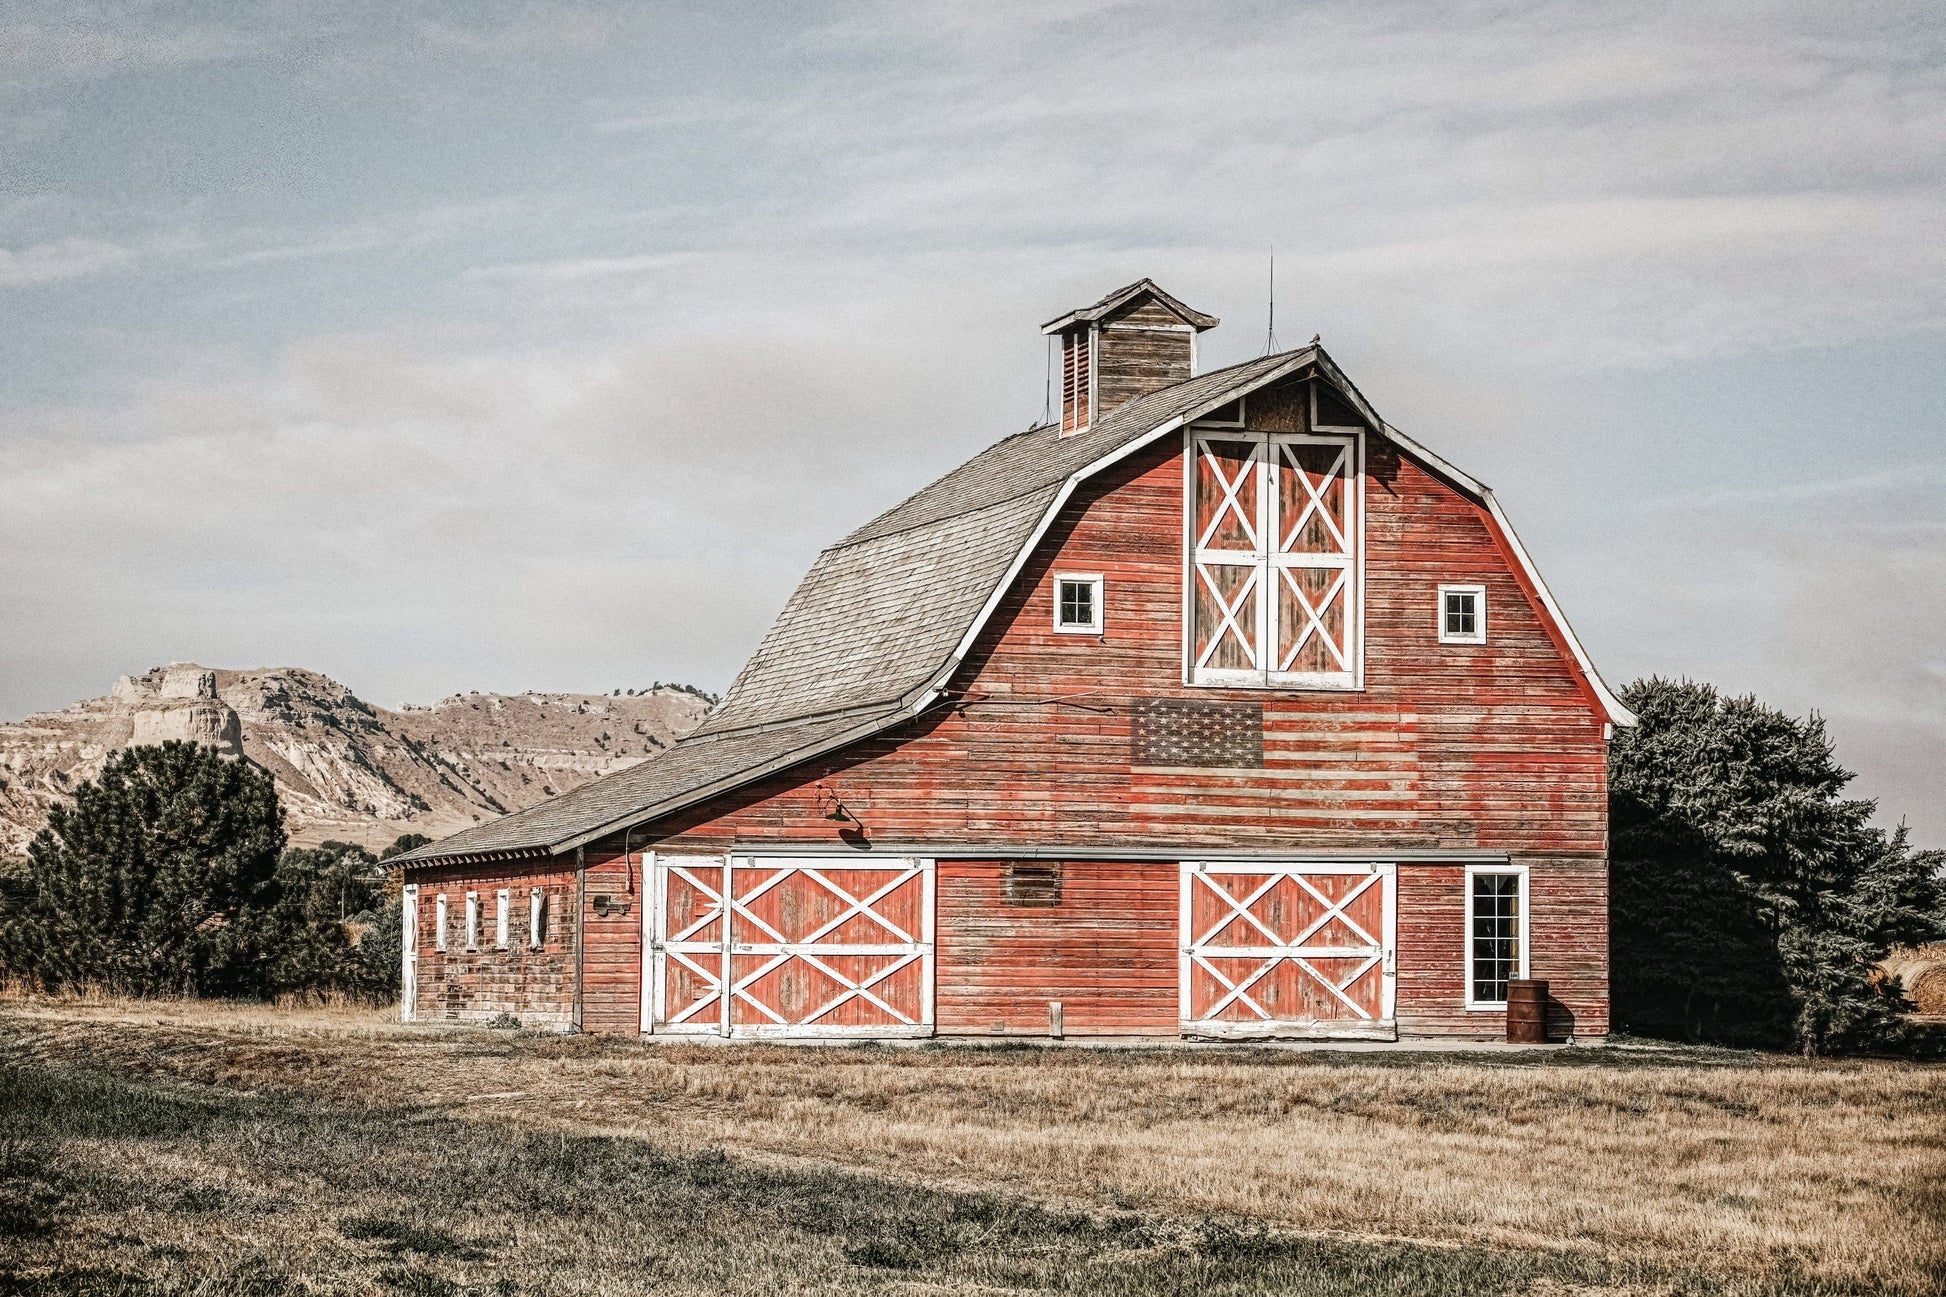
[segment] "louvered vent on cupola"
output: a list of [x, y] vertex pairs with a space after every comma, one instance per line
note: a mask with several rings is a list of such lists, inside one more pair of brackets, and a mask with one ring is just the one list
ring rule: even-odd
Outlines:
[[1096, 418], [1137, 397], [1193, 376], [1196, 366], [1196, 335], [1218, 324], [1217, 318], [1191, 309], [1146, 278], [1106, 296], [1094, 305], [1070, 312], [1044, 325], [1043, 333], [1059, 337], [1062, 395], [1061, 436], [1087, 431]]

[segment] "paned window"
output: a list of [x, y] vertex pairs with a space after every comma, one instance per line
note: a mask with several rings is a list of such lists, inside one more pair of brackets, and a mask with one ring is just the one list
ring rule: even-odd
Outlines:
[[465, 900], [465, 945], [467, 950], [475, 950], [478, 946], [481, 919], [480, 912], [480, 900], [478, 892], [467, 892]]
[[545, 895], [542, 887], [533, 887], [530, 892], [529, 903], [529, 943], [532, 948], [537, 950], [543, 947], [545, 932]]
[[1507, 1001], [1509, 980], [1526, 977], [1526, 873], [1519, 871], [1478, 869], [1468, 871], [1468, 1005], [1477, 1008], [1503, 1008]]
[[1359, 688], [1361, 663], [1359, 439], [1354, 435], [1196, 431], [1190, 435], [1190, 576], [1188, 678], [1194, 684], [1344, 689]]
[[434, 950], [445, 951], [448, 947], [448, 898], [443, 892], [435, 897], [434, 918]]
[[1484, 587], [1475, 585], [1441, 585], [1439, 589], [1439, 640], [1443, 643], [1484, 643], [1486, 639], [1486, 604]]
[[1055, 629], [1062, 633], [1099, 634], [1103, 628], [1103, 578], [1098, 575], [1076, 575], [1064, 574], [1057, 576], [1055, 583]]
[[497, 891], [496, 904], [496, 931], [495, 944], [498, 949], [506, 950], [509, 946], [510, 927], [511, 893], [510, 889], [501, 889]]

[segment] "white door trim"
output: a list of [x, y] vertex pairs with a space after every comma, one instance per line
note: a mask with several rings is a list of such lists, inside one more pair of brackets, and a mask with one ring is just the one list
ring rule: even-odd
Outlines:
[[[1390, 861], [1296, 860], [1288, 859], [1185, 861], [1182, 866], [1180, 902], [1179, 1018], [1182, 1034], [1218, 1038], [1396, 1039], [1397, 873]], [[1355, 1012], [1353, 1019], [1278, 1020], [1249, 996], [1251, 988], [1287, 961]], [[1250, 910], [1253, 903], [1286, 878], [1305, 890], [1325, 909], [1323, 914], [1288, 941], [1271, 930]], [[1382, 921], [1379, 933], [1367, 932], [1343, 911], [1373, 886], [1381, 890]], [[1371, 1017], [1344, 990], [1375, 967], [1380, 970], [1380, 1011]], [[1367, 881], [1335, 903], [1307, 882], [1307, 875], [1368, 875]], [[1192, 1019], [1193, 981], [1198, 970], [1228, 988], [1208, 1013]], [[1198, 887], [1224, 902], [1227, 909], [1221, 920], [1198, 932], [1193, 919]], [[1213, 944], [1214, 935], [1239, 917], [1263, 936], [1261, 945]], [[1340, 947], [1305, 944], [1334, 918], [1362, 941]], [[1241, 900], [1210, 879], [1221, 874], [1266, 875], [1265, 881]], [[1349, 977], [1333, 980], [1311, 964], [1310, 960], [1362, 958], [1364, 962]], [[1254, 970], [1234, 980], [1211, 963], [1211, 956], [1259, 960]], [[1242, 1021], [1220, 1019], [1214, 1015], [1238, 1003], [1255, 1015]]]
[[416, 1021], [418, 921], [419, 884], [406, 884], [402, 892], [402, 932], [400, 1020], [407, 1023]]

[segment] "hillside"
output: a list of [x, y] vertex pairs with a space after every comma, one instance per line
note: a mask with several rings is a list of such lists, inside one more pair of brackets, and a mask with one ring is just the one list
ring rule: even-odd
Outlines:
[[77, 784], [95, 775], [114, 752], [135, 744], [190, 738], [248, 756], [274, 773], [294, 843], [337, 838], [379, 847], [410, 831], [438, 838], [485, 819], [533, 804], [653, 755], [699, 723], [710, 699], [689, 687], [661, 685], [631, 694], [467, 694], [395, 711], [372, 706], [329, 677], [301, 668], [229, 670], [175, 664], [119, 680], [109, 695], [0, 726], [0, 855], [21, 854], [54, 803], [68, 799]]

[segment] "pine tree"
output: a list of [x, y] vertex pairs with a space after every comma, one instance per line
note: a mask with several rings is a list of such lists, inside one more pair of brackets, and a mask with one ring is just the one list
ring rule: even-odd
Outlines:
[[50, 988], [95, 985], [126, 994], [246, 995], [264, 990], [264, 954], [275, 942], [276, 866], [286, 838], [272, 776], [248, 761], [226, 759], [215, 749], [192, 742], [126, 749], [111, 759], [97, 778], [79, 787], [73, 807], [57, 807], [33, 842], [0, 926], [0, 963]]
[[1899, 996], [1874, 982], [1873, 967], [1892, 944], [1933, 939], [1942, 932], [1940, 872], [1946, 853], [1914, 851], [1902, 830], [1891, 835], [1869, 824], [1876, 804], [1842, 796], [1853, 775], [1839, 766], [1821, 718], [1797, 720], [1747, 697], [1724, 699], [1708, 685], [1651, 679], [1622, 691], [1641, 725], [1618, 733], [1611, 755], [1612, 964], [1617, 1017], [1633, 1029], [1745, 1044], [1795, 1043], [1811, 1053], [1888, 1043], [1898, 1035]]

